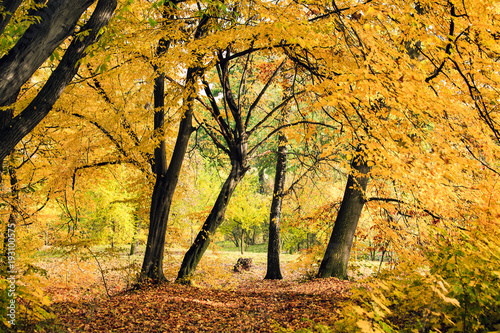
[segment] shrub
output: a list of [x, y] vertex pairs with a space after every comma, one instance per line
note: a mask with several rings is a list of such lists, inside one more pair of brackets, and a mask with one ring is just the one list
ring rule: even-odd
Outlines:
[[365, 281], [365, 285], [354, 292], [352, 302], [344, 311], [344, 319], [335, 327], [336, 331], [389, 332], [484, 332], [500, 330], [500, 231], [490, 225], [487, 229], [483, 227], [452, 234], [443, 230], [436, 230], [432, 238], [436, 240], [420, 252], [422, 255], [407, 256], [407, 260], [400, 263], [393, 271], [387, 271], [377, 278]]

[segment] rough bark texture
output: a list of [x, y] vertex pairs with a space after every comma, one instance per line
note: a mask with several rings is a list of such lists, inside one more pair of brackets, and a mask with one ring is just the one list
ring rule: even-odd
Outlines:
[[[158, 281], [165, 281], [166, 279], [163, 273], [163, 259], [166, 233], [169, 214], [174, 193], [176, 188], [192, 131], [193, 105], [195, 96], [194, 85], [202, 70], [200, 67], [188, 68], [186, 82], [186, 88], [189, 93], [184, 102], [184, 116], [180, 123], [176, 143], [167, 169], [166, 156], [166, 143], [163, 139], [159, 146], [155, 148], [155, 158], [154, 165], [156, 180], [152, 197], [150, 212], [150, 223], [145, 253], [141, 273], [141, 279], [148, 278]], [[158, 73], [154, 88], [154, 97], [155, 111], [154, 128], [161, 136], [164, 126], [165, 117], [164, 106], [164, 82], [165, 78], [163, 73]], [[196, 40], [205, 34], [208, 21], [208, 17], [204, 17], [200, 22], [194, 36]], [[166, 40], [161, 40], [156, 54], [161, 55], [168, 50], [169, 44]]]
[[[4, 128], [0, 132], [0, 160], [4, 159], [21, 139], [34, 129], [50, 111], [55, 103], [78, 70], [78, 61], [86, 55], [86, 48], [91, 45], [97, 40], [100, 29], [107, 25], [117, 5], [117, 0], [99, 0], [92, 16], [83, 28], [84, 32], [88, 30], [89, 34], [82, 38], [76, 38], [71, 43], [57, 67], [41, 90], [30, 104]], [[36, 66], [32, 63], [26, 62], [28, 58], [37, 64], [39, 59], [32, 59], [30, 55], [23, 54], [29, 49], [36, 53], [32, 48], [40, 43], [37, 39], [30, 42], [26, 45], [22, 44], [23, 48], [17, 55], [13, 52], [15, 48], [0, 60], [0, 96], [4, 98], [0, 104], [3, 104], [6, 96], [12, 96], [24, 82], [19, 84], [26, 75], [24, 71], [17, 74], [18, 68], [12, 68], [17, 66], [29, 72]], [[77, 11], [81, 9], [83, 3], [90, 5], [93, 1], [64, 1], [60, 0], [51, 2]], [[53, 30], [59, 31], [61, 25], [67, 28], [67, 23], [49, 21], [53, 24], [57, 23], [57, 27], [43, 26], [44, 30], [33, 31], [38, 35], [43, 31], [53, 37]], [[75, 14], [71, 10], [60, 13], [53, 8], [54, 12], [58, 13], [58, 20], [62, 14], [70, 16], [63, 18], [65, 22]], [[43, 34], [39, 36], [42, 41], [48, 38]], [[26, 39], [29, 34], [28, 30], [21, 39]], [[12, 87], [17, 87], [12, 93]], [[7, 62], [11, 65], [6, 66]]]
[[[163, 138], [154, 151], [154, 171], [156, 179], [151, 203], [150, 214], [150, 224], [145, 254], [141, 271], [141, 278], [146, 277], [157, 280], [165, 280], [163, 273], [163, 250], [165, 239], [166, 229], [170, 206], [176, 184], [169, 190], [169, 182], [166, 177], [167, 170], [166, 151], [166, 143]], [[154, 81], [154, 125], [155, 135], [163, 137], [165, 117], [164, 102], [164, 94], [165, 76], [156, 66], [155, 69], [157, 75]], [[192, 109], [188, 107], [185, 113], [185, 117], [180, 123], [176, 147], [186, 146], [189, 139], [192, 113]], [[166, 53], [170, 45], [169, 41], [161, 38], [157, 48], [156, 55], [161, 56]], [[183, 159], [182, 151], [173, 152], [172, 160], [180, 157]], [[186, 130], [188, 130], [188, 135], [186, 140]], [[169, 179], [173, 181], [177, 179]]]
[[30, 79], [33, 74], [63, 41], [73, 33], [76, 24], [83, 12], [96, 0], [50, 0], [45, 7], [38, 11], [36, 15], [40, 17], [41, 21], [30, 26], [16, 44], [5, 56], [0, 59], [0, 71], [1, 75], [0, 82], [0, 104], [2, 104], [14, 94], [25, 83]]
[[233, 161], [231, 171], [224, 184], [210, 213], [189, 250], [185, 255], [178, 274], [176, 281], [182, 283], [189, 283], [189, 278], [195, 270], [204, 253], [208, 247], [212, 236], [223, 221], [226, 209], [233, 193], [237, 186], [244, 176], [247, 170], [240, 162]]
[[275, 179], [272, 202], [270, 213], [269, 235], [267, 259], [267, 271], [264, 279], [282, 279], [282, 276], [280, 268], [280, 228], [281, 216], [282, 202], [284, 190], [286, 174], [287, 156], [287, 140], [284, 134], [280, 133], [278, 140], [278, 146]]
[[336, 219], [334, 227], [323, 259], [319, 268], [318, 277], [322, 278], [335, 277], [342, 279], [347, 279], [347, 267], [351, 248], [354, 236], [360, 216], [366, 200], [365, 193], [369, 178], [368, 174], [371, 168], [362, 157], [358, 157], [352, 164], [353, 171], [349, 175], [342, 203]]
[[[166, 280], [163, 274], [163, 256], [168, 218], [172, 200], [178, 180], [187, 148], [190, 136], [193, 130], [192, 126], [193, 108], [192, 96], [186, 104], [187, 108], [181, 121], [175, 147], [167, 171], [163, 173], [166, 163], [166, 151], [164, 140], [161, 144], [155, 151], [155, 168], [157, 173], [155, 185], [152, 198], [150, 213], [150, 224], [145, 254], [141, 274], [142, 277], [147, 277], [156, 280]], [[192, 69], [188, 71], [188, 76], [193, 77], [194, 72]]]
[[[9, 107], [7, 106], [12, 106], [15, 102], [18, 96], [20, 91], [18, 90], [13, 96], [2, 105], [0, 105], [0, 106], [4, 107], [8, 107], [4, 110], [0, 112], [0, 131], [4, 129], [11, 120], [13, 119], [14, 115], [14, 107]], [[0, 160], [0, 185], [2, 184], [3, 176], [3, 170], [4, 158], [3, 158], [1, 159]]]

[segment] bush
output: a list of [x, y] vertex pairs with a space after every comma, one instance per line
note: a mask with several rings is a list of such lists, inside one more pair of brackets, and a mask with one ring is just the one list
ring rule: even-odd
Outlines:
[[[0, 277], [0, 315], [3, 319], [0, 322], [0, 331], [28, 331], [28, 328], [33, 327], [40, 323], [54, 318], [49, 308], [50, 302], [49, 298], [43, 292], [41, 288], [41, 278], [34, 274], [40, 270], [31, 265], [22, 275], [16, 278], [15, 282], [4, 277]], [[15, 308], [13, 307], [11, 316], [8, 317], [9, 307], [12, 303], [14, 299]], [[14, 320], [14, 326], [11, 320]]]
[[497, 228], [478, 228], [472, 231], [464, 231], [453, 234], [447, 233], [443, 230], [437, 230], [433, 236], [434, 244], [421, 252], [425, 256], [408, 256], [408, 260], [399, 264], [395, 270], [386, 272], [377, 278], [365, 281], [364, 286], [354, 291], [352, 302], [344, 311], [344, 318], [334, 329], [339, 332], [437, 332], [441, 331], [454, 332], [486, 332], [500, 330], [500, 233]]

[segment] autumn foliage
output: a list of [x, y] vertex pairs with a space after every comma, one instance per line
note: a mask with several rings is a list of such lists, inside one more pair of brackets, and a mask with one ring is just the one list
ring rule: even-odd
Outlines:
[[[498, 202], [500, 167], [500, 7], [496, 0], [340, 1], [169, 1], [123, 0], [77, 1], [39, 1], [0, 1], [0, 87], [3, 91], [0, 114], [1, 212], [3, 241], [0, 303], [0, 329], [50, 330], [50, 324], [71, 331], [200, 331], [483, 332], [500, 330], [500, 208]], [[275, 273], [283, 266], [283, 281], [261, 281], [268, 242]], [[232, 272], [237, 260], [231, 253], [255, 259], [250, 271]], [[8, 304], [15, 299], [19, 326], [8, 323]], [[17, 293], [9, 296], [9, 268], [15, 266]], [[36, 34], [46, 47], [37, 47], [30, 36]], [[25, 49], [38, 56], [36, 61], [24, 55]], [[64, 14], [69, 26], [57, 24]], [[281, 180], [280, 188], [273, 194], [273, 185]]]

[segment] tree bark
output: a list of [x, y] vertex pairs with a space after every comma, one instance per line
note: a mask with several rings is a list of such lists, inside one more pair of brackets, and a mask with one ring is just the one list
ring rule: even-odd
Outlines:
[[[328, 245], [317, 276], [321, 278], [336, 277], [340, 279], [347, 279], [347, 267], [351, 248], [354, 236], [362, 210], [366, 201], [365, 193], [369, 179], [368, 174], [372, 168], [368, 166], [366, 159], [358, 154], [351, 164], [352, 169], [347, 182], [342, 203], [336, 219]], [[362, 153], [359, 148], [357, 153]]]
[[223, 221], [226, 209], [233, 193], [237, 186], [243, 178], [248, 168], [239, 161], [232, 161], [232, 167], [230, 173], [222, 187], [215, 203], [210, 213], [197, 236], [192, 245], [185, 255], [177, 277], [176, 282], [183, 283], [189, 283], [191, 277], [203, 255], [210, 243], [212, 236]]
[[278, 146], [275, 179], [272, 202], [270, 213], [269, 234], [267, 260], [267, 271], [264, 279], [283, 279], [280, 268], [280, 229], [282, 202], [284, 191], [286, 174], [287, 158], [287, 141], [286, 136], [281, 132], [278, 138]]
[[[168, 169], [165, 172], [166, 164], [166, 144], [163, 139], [160, 146], [155, 149], [155, 160], [156, 180], [152, 197], [150, 213], [150, 223], [145, 255], [141, 272], [141, 278], [147, 277], [159, 281], [166, 280], [163, 274], [163, 258], [165, 239], [169, 213], [171, 206], [172, 200], [177, 184], [190, 137], [193, 130], [192, 126], [193, 108], [193, 98], [191, 95], [186, 102], [186, 110], [183, 118], [180, 123], [177, 139]], [[193, 69], [188, 69], [188, 81], [192, 83], [195, 79], [194, 76], [195, 72]], [[163, 123], [164, 115], [155, 114], [155, 129], [159, 122]], [[160, 94], [155, 88], [155, 98]], [[163, 95], [161, 92], [161, 97], [163, 100]]]
[[244, 254], [244, 250], [245, 236], [245, 231], [242, 227], [241, 239], [240, 246], [240, 252], [242, 256]]
[[[48, 114], [59, 97], [77, 72], [79, 67], [78, 62], [87, 54], [86, 49], [97, 41], [100, 29], [107, 25], [117, 5], [117, 0], [99, 0], [95, 10], [89, 20], [81, 30], [88, 31], [88, 35], [81, 38], [74, 38], [57, 67], [41, 90], [29, 105], [6, 126], [0, 132], [0, 160], [2, 160], [9, 154], [19, 141], [32, 131], [44, 118]], [[73, 1], [53, 0], [47, 5], [48, 11], [52, 10], [56, 18], [42, 20], [41, 26], [37, 25], [31, 26], [12, 50], [0, 60], [0, 87], [1, 105], [15, 94], [24, 83], [39, 66], [46, 58], [40, 61], [31, 57], [35, 54], [39, 54], [37, 48], [46, 49], [46, 46], [38, 45], [45, 41], [51, 45], [54, 33], [62, 28], [71, 30], [74, 25], [68, 25], [67, 21], [73, 18], [75, 11], [83, 11], [94, 1]], [[49, 36], [51, 38], [50, 42], [46, 40]], [[30, 50], [31, 54], [24, 54]], [[59, 8], [62, 4], [65, 8]], [[74, 21], [78, 21], [78, 16]], [[48, 53], [48, 57], [53, 50]], [[58, 46], [60, 42], [53, 48]]]
[[[187, 70], [186, 88], [189, 93], [184, 103], [185, 112], [180, 123], [176, 142], [168, 168], [166, 160], [166, 142], [162, 140], [159, 147], [155, 148], [155, 168], [156, 180], [152, 197], [150, 213], [150, 223], [147, 243], [141, 273], [141, 279], [148, 278], [158, 282], [166, 281], [163, 271], [163, 259], [166, 233], [169, 214], [173, 197], [179, 177], [191, 134], [193, 130], [192, 122], [193, 114], [193, 107], [195, 95], [194, 85], [202, 70], [196, 66]], [[155, 130], [160, 132], [160, 136], [163, 130], [165, 114], [164, 109], [164, 74], [160, 72], [155, 81], [154, 93], [155, 115]], [[200, 22], [195, 33], [195, 39], [199, 39], [205, 32], [209, 17], [205, 16]], [[159, 50], [168, 50], [168, 43], [160, 40]]]
[[[94, 0], [50, 0], [47, 5], [35, 14], [40, 17], [41, 21], [30, 26], [16, 44], [5, 56], [0, 59], [0, 73], [2, 73], [0, 81], [0, 104], [3, 104], [8, 99], [30, 79], [33, 74], [46, 60], [62, 42], [72, 34], [79, 19], [86, 9], [96, 1]], [[99, 29], [92, 34], [97, 35]], [[14, 1], [7, 1], [8, 4]]]
[[[248, 143], [249, 137], [255, 128], [249, 132], [247, 131], [252, 111], [257, 105], [275, 77], [282, 68], [285, 62], [279, 66], [250, 106], [246, 113], [246, 120], [239, 100], [240, 96], [236, 99], [231, 88], [230, 72], [230, 47], [225, 52], [219, 51], [218, 56], [217, 70], [222, 88], [222, 92], [224, 103], [225, 117], [219, 107], [208, 82], [203, 80], [205, 92], [210, 102], [209, 110], [219, 129], [213, 132], [209, 127], [203, 127], [214, 143], [227, 154], [231, 161], [231, 170], [210, 213], [192, 245], [185, 255], [176, 279], [177, 283], [190, 283], [191, 277], [208, 246], [212, 236], [223, 221], [229, 201], [235, 189], [244, 176], [248, 169], [249, 157]], [[225, 142], [219, 139], [220, 134]], [[287, 103], [281, 103], [280, 107]]]
[[[18, 90], [10, 99], [6, 101], [2, 107], [8, 107], [4, 110], [0, 112], [0, 131], [4, 129], [11, 120], [13, 119], [14, 115], [14, 108], [12, 105], [15, 103], [20, 92], [20, 90]], [[3, 176], [3, 166], [5, 157], [4, 159], [0, 159], [0, 185], [2, 184]]]

